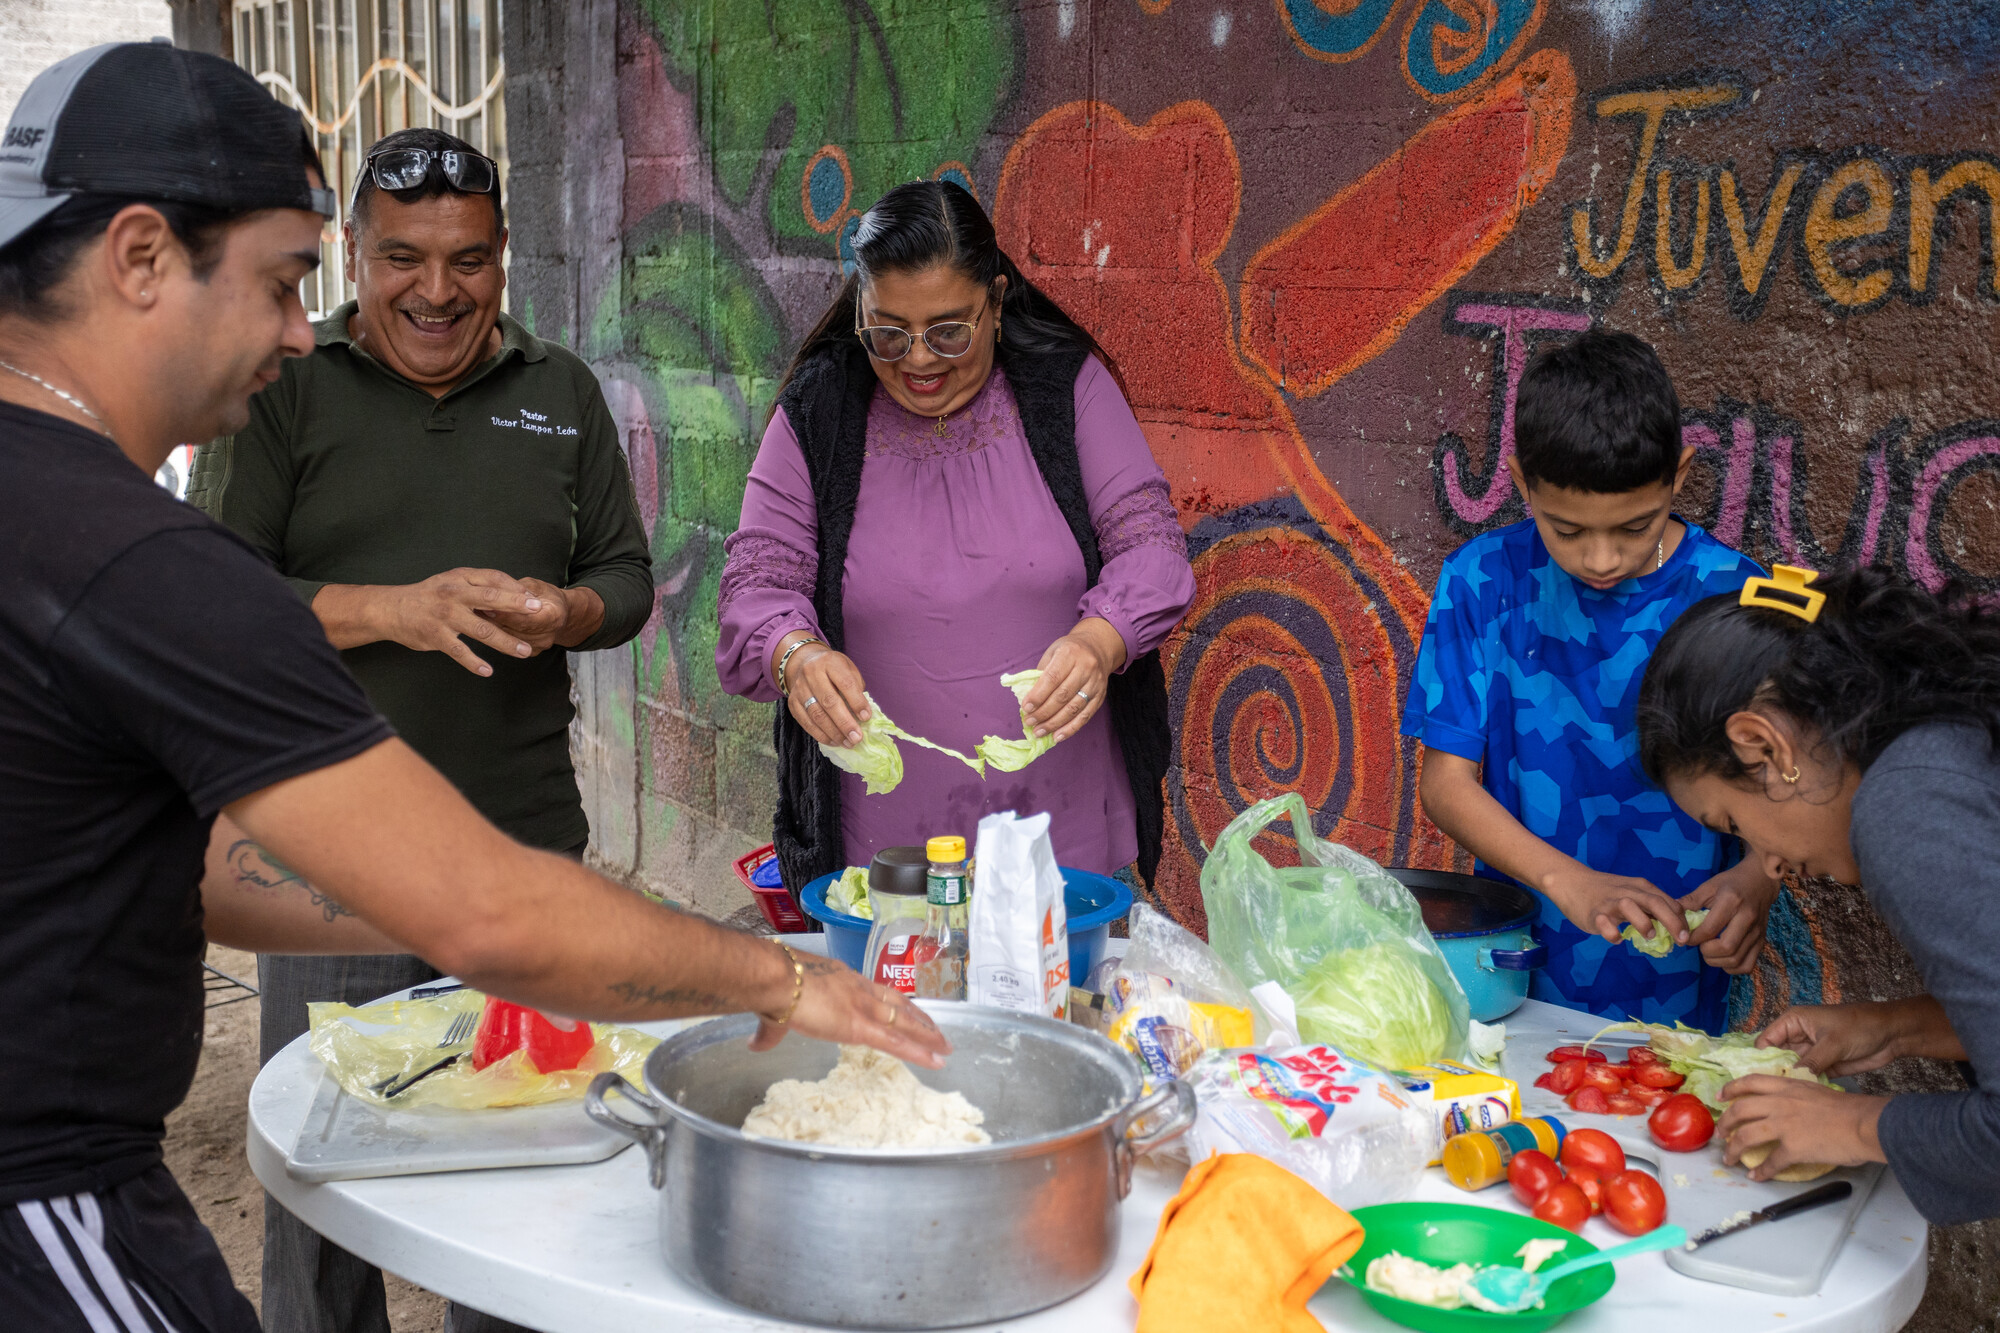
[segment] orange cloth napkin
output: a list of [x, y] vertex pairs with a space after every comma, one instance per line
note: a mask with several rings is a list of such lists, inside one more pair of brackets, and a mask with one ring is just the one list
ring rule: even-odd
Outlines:
[[1128, 1283], [1140, 1306], [1136, 1333], [1323, 1333], [1322, 1326], [1305, 1306], [1335, 1269], [1356, 1253], [1365, 1238], [1361, 1224], [1303, 1180], [1267, 1159], [1248, 1154], [1213, 1155], [1190, 1170], [1178, 1195], [1165, 1207], [1150, 1253]]

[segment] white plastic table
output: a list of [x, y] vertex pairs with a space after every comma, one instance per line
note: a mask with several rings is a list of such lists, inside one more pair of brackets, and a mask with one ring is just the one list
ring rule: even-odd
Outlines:
[[[645, 1156], [635, 1148], [593, 1165], [474, 1171], [313, 1184], [291, 1180], [284, 1163], [315, 1095], [321, 1068], [301, 1036], [264, 1067], [251, 1091], [247, 1148], [254, 1173], [275, 1198], [314, 1229], [364, 1259], [448, 1298], [546, 1333], [602, 1333], [606, 1330], [673, 1330], [677, 1333], [762, 1333], [802, 1327], [726, 1304], [687, 1284], [667, 1267], [658, 1245], [658, 1194], [648, 1185]], [[1657, 1253], [1622, 1263], [1609, 1295], [1562, 1323], [1563, 1333], [1688, 1333], [1692, 1330], [1891, 1333], [1911, 1318], [1926, 1285], [1927, 1228], [1891, 1175], [1884, 1175], [1818, 1295], [1806, 1298], [1774, 1297], [1681, 1277]], [[1137, 1306], [1124, 1285], [1149, 1248], [1161, 1210], [1179, 1187], [1180, 1169], [1141, 1165], [1125, 1205], [1117, 1258], [1107, 1278], [1055, 1308], [988, 1328], [1016, 1333], [1106, 1333], [1134, 1327]], [[1389, 1330], [1398, 1327], [1379, 1317], [1343, 1282], [1334, 1280], [1314, 1298], [1310, 1308], [1330, 1330]], [[1591, 1024], [1589, 1017], [1532, 1001], [1507, 1019], [1510, 1034]], [[1414, 1197], [1446, 1203], [1468, 1200], [1433, 1168]], [[852, 1235], [829, 1231], [829, 1262], [866, 1262]], [[1482, 1192], [1478, 1202], [1515, 1207], [1503, 1188]], [[824, 936], [798, 936], [791, 942], [820, 947]], [[1603, 1245], [1617, 1238], [1608, 1233], [1585, 1237]], [[661, 1033], [679, 1025], [648, 1025]]]

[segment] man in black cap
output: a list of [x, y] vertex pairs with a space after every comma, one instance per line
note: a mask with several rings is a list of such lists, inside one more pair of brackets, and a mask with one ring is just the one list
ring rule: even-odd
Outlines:
[[[376, 709], [495, 826], [526, 844], [582, 859], [589, 832], [568, 749], [573, 709], [565, 651], [616, 647], [645, 624], [655, 597], [646, 540], [613, 420], [591, 369], [562, 346], [543, 341], [502, 311], [506, 234], [497, 165], [461, 139], [436, 129], [413, 127], [370, 146], [357, 178], [344, 242], [357, 296], [316, 323], [313, 355], [286, 362], [277, 382], [251, 400], [248, 427], [201, 450], [188, 498], [265, 554], [319, 620]], [[388, 1333], [381, 1273], [326, 1241], [267, 1196], [262, 1314], [272, 1333]], [[267, 1061], [307, 1028], [309, 1002], [363, 1002], [437, 976], [420, 958], [392, 957], [262, 957], [261, 1057]], [[490, 1325], [453, 1310], [451, 1333], [479, 1333]]]
[[[0, 141], [0, 1066], [11, 1078], [0, 1108], [0, 1306], [8, 1326], [79, 1333], [248, 1333], [258, 1322], [160, 1158], [164, 1118], [190, 1086], [201, 1042], [203, 936], [260, 952], [413, 952], [489, 991], [577, 1017], [627, 1020], [744, 1009], [768, 1016], [757, 1040], [769, 1045], [791, 1027], [936, 1066], [945, 1044], [921, 1012], [835, 964], [663, 909], [559, 857], [528, 849], [492, 828], [376, 715], [306, 607], [244, 542], [149, 480], [177, 444], [241, 430], [250, 397], [313, 344], [296, 285], [314, 267], [328, 200], [303, 126], [233, 63], [155, 44], [101, 46], [52, 66], [29, 87]], [[288, 886], [230, 872], [209, 841], [220, 813], [304, 877]]]

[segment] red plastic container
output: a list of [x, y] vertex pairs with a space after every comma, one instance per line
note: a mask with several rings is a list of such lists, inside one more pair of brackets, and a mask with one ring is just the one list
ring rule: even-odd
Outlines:
[[751, 894], [773, 930], [781, 934], [805, 933], [815, 928], [783, 885], [767, 888], [753, 883], [751, 876], [755, 870], [776, 858], [775, 845], [765, 845], [734, 862], [734, 869], [740, 881]]

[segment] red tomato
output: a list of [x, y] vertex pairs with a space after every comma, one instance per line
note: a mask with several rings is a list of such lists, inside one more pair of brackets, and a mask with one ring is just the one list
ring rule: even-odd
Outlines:
[[1590, 1063], [1599, 1063], [1607, 1061], [1608, 1057], [1601, 1051], [1595, 1049], [1586, 1051], [1584, 1047], [1577, 1045], [1569, 1045], [1555, 1048], [1546, 1057], [1551, 1064], [1559, 1064], [1571, 1060], [1584, 1060]]
[[1579, 1186], [1566, 1180], [1551, 1187], [1533, 1207], [1532, 1214], [1536, 1218], [1573, 1231], [1579, 1231], [1592, 1213], [1588, 1197]]
[[1609, 1102], [1606, 1093], [1597, 1087], [1588, 1086], [1576, 1089], [1566, 1100], [1572, 1110], [1583, 1113], [1609, 1113]]
[[1579, 1060], [1570, 1060], [1556, 1066], [1550, 1075], [1551, 1080], [1550, 1089], [1560, 1096], [1567, 1096], [1581, 1085], [1584, 1073], [1588, 1066], [1586, 1061]]
[[1630, 1050], [1627, 1057], [1627, 1062], [1633, 1066], [1648, 1065], [1662, 1065], [1664, 1061], [1662, 1057], [1648, 1047], [1635, 1047]]
[[1626, 1156], [1623, 1149], [1613, 1137], [1602, 1130], [1585, 1128], [1570, 1132], [1564, 1139], [1559, 1151], [1560, 1164], [1569, 1172], [1581, 1167], [1594, 1169], [1602, 1176], [1612, 1175], [1626, 1168]]
[[1608, 1094], [1624, 1091], [1624, 1080], [1620, 1078], [1614, 1067], [1603, 1064], [1587, 1064], [1581, 1072], [1580, 1085], [1598, 1088]]
[[1634, 1081], [1650, 1087], [1669, 1090], [1678, 1088], [1686, 1081], [1684, 1076], [1663, 1065], [1645, 1065], [1636, 1067], [1633, 1076]]
[[1528, 1207], [1533, 1208], [1551, 1187], [1562, 1182], [1563, 1175], [1553, 1158], [1537, 1150], [1525, 1150], [1515, 1155], [1508, 1165], [1508, 1180], [1515, 1197]]
[[1648, 1123], [1652, 1138], [1664, 1149], [1674, 1152], [1692, 1152], [1707, 1144], [1714, 1134], [1715, 1121], [1707, 1107], [1695, 1095], [1678, 1093], [1671, 1096], [1653, 1111]]
[[1578, 1187], [1585, 1195], [1589, 1203], [1592, 1215], [1602, 1212], [1602, 1187], [1603, 1173], [1589, 1166], [1579, 1165], [1567, 1168], [1567, 1181]]
[[1650, 1109], [1648, 1103], [1624, 1092], [1610, 1094], [1607, 1098], [1609, 1113], [1618, 1116], [1643, 1115]]
[[1534, 1080], [1533, 1086], [1553, 1091], [1554, 1087], [1553, 1081], [1554, 1071], [1552, 1070], [1544, 1073]]
[[1624, 1095], [1648, 1108], [1658, 1107], [1671, 1095], [1666, 1089], [1635, 1084], [1628, 1086]]
[[1633, 1236], [1644, 1235], [1661, 1225], [1666, 1215], [1666, 1201], [1663, 1189], [1652, 1176], [1642, 1171], [1628, 1169], [1602, 1181], [1604, 1216], [1618, 1230]]

